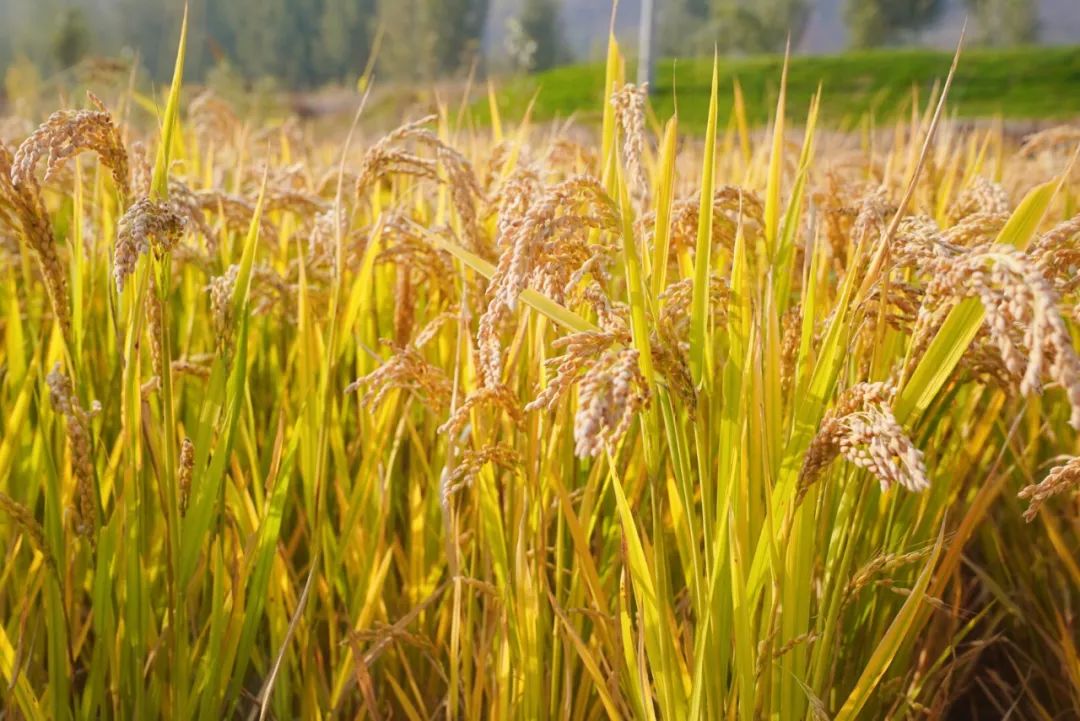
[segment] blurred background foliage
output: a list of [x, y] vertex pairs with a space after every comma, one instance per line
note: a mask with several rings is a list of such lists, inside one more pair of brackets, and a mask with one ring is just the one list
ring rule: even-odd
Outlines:
[[[361, 75], [376, 43], [379, 47], [376, 74], [382, 79], [421, 83], [444, 77], [464, 77], [474, 65], [481, 74], [544, 70], [556, 65], [598, 59], [606, 41], [611, 11], [607, 0], [191, 0], [191, 33], [187, 79], [202, 82], [217, 73], [231, 73], [250, 85], [265, 77], [289, 89], [308, 89], [332, 83], [354, 83]], [[790, 33], [795, 53], [834, 53], [853, 48], [951, 45], [965, 17], [970, 18], [969, 36], [976, 45], [1000, 47], [1037, 43], [1080, 43], [1080, 6], [1073, 0], [656, 0], [656, 41], [661, 57], [710, 56], [714, 47], [727, 56], [781, 52]], [[91, 53], [136, 58], [154, 80], [166, 80], [172, 61], [172, 36], [184, 4], [176, 0], [3, 0], [0, 4], [0, 66], [21, 74], [31, 62], [44, 78], [61, 73]], [[641, 0], [621, 1], [615, 30], [632, 56], [637, 34]]]

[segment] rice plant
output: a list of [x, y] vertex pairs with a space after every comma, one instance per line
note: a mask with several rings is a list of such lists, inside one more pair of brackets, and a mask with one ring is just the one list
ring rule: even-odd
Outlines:
[[445, 104], [379, 138], [366, 137], [362, 107], [348, 136], [321, 137], [293, 122], [254, 127], [211, 94], [182, 101], [183, 31], [174, 79], [151, 134], [109, 108], [158, 105], [133, 91], [50, 116], [35, 132], [0, 142], [0, 238], [2, 245], [0, 424], [0, 717], [7, 719], [159, 718], [772, 719], [938, 718], [954, 710], [1049, 719], [1080, 715], [1075, 595], [1080, 582], [1076, 431], [1080, 424], [1080, 363], [1075, 348], [1080, 185], [1071, 160], [1077, 129], [1055, 129], [1018, 143], [997, 126], [966, 129], [948, 118], [949, 69], [938, 94], [894, 126], [860, 134], [828, 133], [815, 123], [827, 89], [806, 108], [786, 107], [783, 77], [769, 129], [753, 133], [737, 87], [732, 117], [718, 118], [715, 72], [705, 138], [681, 134], [677, 116], [657, 119], [611, 38], [601, 127], [584, 134], [500, 117], [492, 94], [489, 126]]

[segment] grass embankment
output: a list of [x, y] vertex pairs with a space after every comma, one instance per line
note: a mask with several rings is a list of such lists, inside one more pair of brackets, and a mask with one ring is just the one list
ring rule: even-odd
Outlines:
[[[833, 125], [850, 126], [871, 112], [879, 121], [910, 109], [913, 87], [924, 97], [947, 72], [952, 56], [943, 52], [905, 49], [853, 52], [840, 55], [793, 58], [789, 70], [788, 106], [794, 114], [807, 106], [820, 81], [824, 90], [823, 119]], [[965, 50], [950, 95], [952, 109], [961, 117], [1001, 116], [1020, 119], [1064, 118], [1080, 115], [1080, 48], [1074, 47]], [[500, 111], [511, 118], [520, 117], [538, 88], [542, 90], [535, 102], [535, 118], [545, 120], [574, 116], [592, 121], [599, 118], [596, 101], [604, 84], [604, 65], [599, 63], [563, 67], [500, 84], [497, 94]], [[681, 128], [702, 131], [706, 121], [712, 58], [664, 61], [658, 64], [652, 99], [658, 117], [665, 117], [673, 111], [677, 97]], [[749, 121], [764, 124], [775, 103], [783, 57], [762, 56], [720, 60], [720, 86], [730, 88], [737, 79], [745, 97]], [[733, 102], [733, 92], [721, 93], [720, 118], [727, 117]], [[479, 116], [487, 118], [487, 107], [483, 102]]]

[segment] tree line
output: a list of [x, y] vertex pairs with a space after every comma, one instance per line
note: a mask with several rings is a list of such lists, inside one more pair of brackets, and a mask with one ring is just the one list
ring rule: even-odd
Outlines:
[[[539, 70], [573, 59], [563, 41], [563, 23], [571, 22], [580, 3], [606, 0], [190, 0], [189, 73], [198, 80], [223, 66], [248, 79], [271, 77], [288, 87], [311, 87], [356, 79], [378, 44], [378, 76], [415, 82], [464, 73], [476, 62], [482, 70]], [[63, 70], [87, 54], [126, 48], [157, 79], [168, 77], [182, 5], [181, 0], [1, 0], [0, 5], [0, 68], [22, 57], [49, 71]], [[658, 45], [662, 54], [684, 56], [711, 52], [714, 47], [726, 54], [782, 51], [789, 33], [797, 46], [818, 0], [656, 0]], [[949, 0], [843, 0], [849, 45], [860, 48], [917, 42], [944, 14]], [[975, 39], [983, 44], [1006, 45], [1035, 41], [1038, 32], [1036, 0], [957, 0], [975, 20]], [[512, 4], [505, 27], [488, 28], [492, 2]]]
[[[664, 54], [679, 55], [708, 53], [715, 47], [723, 53], [758, 53], [783, 51], [790, 31], [793, 46], [797, 46], [815, 6], [815, 0], [656, 0], [665, 8], [659, 25], [661, 50]], [[946, 0], [844, 0], [843, 9], [848, 45], [856, 49], [919, 43], [923, 34], [941, 20], [950, 3]], [[988, 46], [1008, 46], [1035, 42], [1038, 37], [1038, 9], [1036, 0], [952, 0], [974, 20], [969, 37], [978, 44]]]

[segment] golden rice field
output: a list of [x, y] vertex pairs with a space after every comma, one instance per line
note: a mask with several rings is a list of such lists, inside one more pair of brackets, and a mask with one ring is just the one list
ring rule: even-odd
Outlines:
[[30, 132], [2, 138], [0, 162], [0, 719], [773, 719], [1080, 718], [1080, 459], [1080, 366], [1075, 335], [1080, 331], [1080, 173], [1073, 166], [1080, 128], [1056, 128], [1018, 142], [996, 125], [962, 129], [932, 97], [902, 121], [845, 136], [815, 126], [819, 104], [786, 108], [782, 89], [770, 128], [754, 133], [737, 98], [732, 118], [716, 118], [717, 84], [705, 139], [680, 133], [677, 118], [655, 118], [611, 42], [601, 128], [570, 134], [559, 126], [474, 124], [450, 102], [382, 137], [365, 132], [363, 111], [348, 138], [292, 123], [255, 125], [231, 111], [229, 98], [182, 91], [176, 79], [148, 133], [126, 119], [155, 101], [131, 90], [73, 101]]

